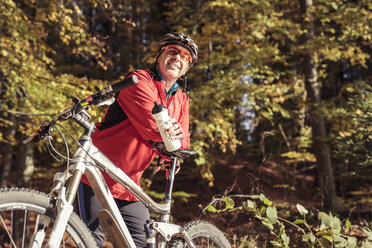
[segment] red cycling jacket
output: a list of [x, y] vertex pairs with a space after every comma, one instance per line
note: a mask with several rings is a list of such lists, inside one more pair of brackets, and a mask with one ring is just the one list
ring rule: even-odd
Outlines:
[[[99, 148], [105, 155], [128, 175], [138, 185], [144, 171], [150, 164], [157, 153], [149, 143], [150, 140], [156, 142], [163, 142], [151, 112], [155, 101], [167, 107], [169, 113], [171, 117], [176, 119], [183, 129], [183, 139], [181, 149], [188, 149], [190, 144], [189, 125], [189, 100], [187, 95], [179, 89], [167, 99], [165, 92], [165, 82], [159, 80], [157, 73], [149, 70], [140, 70], [132, 73], [138, 77], [138, 83], [120, 92], [116, 97], [116, 101], [108, 108], [102, 121], [96, 124], [96, 130], [92, 136], [93, 144]], [[129, 192], [122, 186], [103, 173], [104, 178], [114, 198], [130, 201], [138, 201], [138, 199]], [[88, 183], [85, 176], [82, 181]]]

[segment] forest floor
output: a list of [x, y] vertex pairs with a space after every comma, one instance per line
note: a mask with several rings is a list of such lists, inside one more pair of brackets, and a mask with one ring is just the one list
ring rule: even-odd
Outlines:
[[[289, 217], [290, 214], [296, 212], [296, 204], [299, 203], [309, 210], [314, 210], [322, 206], [319, 205], [321, 201], [318, 189], [314, 188], [315, 180], [314, 176], [296, 173], [295, 175], [287, 169], [280, 165], [272, 162], [259, 163], [248, 157], [240, 156], [229, 161], [220, 160], [220, 165], [213, 169], [213, 177], [214, 175], [213, 187], [208, 187], [206, 183], [201, 181], [200, 177], [195, 177], [189, 172], [187, 168], [182, 167], [176, 178], [175, 191], [184, 191], [195, 196], [193, 197], [175, 197], [174, 207], [172, 209], [172, 214], [178, 224], [183, 224], [193, 220], [206, 220], [214, 224], [224, 232], [232, 244], [236, 247], [245, 247], [246, 242], [262, 243], [270, 232], [254, 218], [253, 214], [249, 213], [244, 210], [240, 210], [232, 212], [216, 213], [211, 213], [205, 210], [209, 203], [220, 198], [225, 195], [233, 196], [236, 206], [241, 206], [242, 202], [248, 200], [248, 195], [256, 195], [263, 194], [282, 212]], [[157, 174], [150, 189], [161, 192], [164, 187], [164, 177]], [[224, 208], [224, 204], [217, 204], [215, 208], [220, 209]], [[179, 185], [177, 179], [182, 182]]]
[[[214, 178], [213, 187], [209, 187], [207, 182], [200, 178], [194, 168], [183, 166], [177, 175], [174, 187], [174, 204], [172, 210], [172, 214], [175, 223], [182, 225], [194, 220], [205, 220], [212, 223], [225, 233], [233, 247], [272, 247], [268, 242], [274, 238], [268, 229], [248, 211], [240, 210], [232, 212], [212, 213], [207, 211], [206, 207], [213, 201], [226, 195], [233, 196], [236, 208], [248, 200], [250, 195], [257, 195], [264, 194], [269, 200], [273, 202], [273, 206], [277, 208], [279, 216], [292, 222], [301, 217], [296, 209], [296, 203], [300, 204], [310, 211], [316, 214], [322, 208], [322, 195], [317, 187], [315, 167], [310, 165], [302, 168], [291, 169], [284, 165], [278, 164], [269, 160], [263, 163], [256, 158], [252, 158], [247, 155], [239, 155], [227, 160], [221, 159], [218, 165], [212, 168]], [[161, 201], [165, 187], [165, 173], [162, 169], [153, 179], [149, 190], [159, 193]], [[286, 223], [286, 233], [291, 239], [291, 247], [302, 247], [300, 230]], [[41, 190], [45, 189], [46, 179], [52, 177], [53, 171], [48, 171], [44, 179], [40, 178], [34, 182], [33, 188]], [[358, 213], [358, 208], [353, 208], [352, 212], [348, 209], [340, 217], [341, 221], [349, 217], [359, 221], [362, 217]], [[146, 182], [150, 176], [152, 171], [146, 170], [144, 176]], [[225, 205], [221, 203], [214, 205], [218, 209], [223, 209]], [[368, 212], [368, 218], [370, 223], [372, 210]], [[111, 248], [111, 244], [106, 244], [104, 248]]]
[[[177, 224], [183, 224], [193, 220], [207, 220], [215, 225], [224, 232], [234, 247], [272, 247], [269, 243], [273, 238], [267, 228], [250, 213], [244, 209], [232, 212], [214, 213], [206, 211], [206, 207], [214, 200], [219, 199], [225, 195], [234, 196], [235, 206], [241, 206], [241, 203], [248, 200], [250, 195], [264, 194], [278, 210], [278, 215], [292, 222], [301, 217], [296, 209], [296, 203], [300, 204], [310, 211], [316, 214], [322, 207], [322, 197], [315, 178], [316, 173], [314, 165], [294, 171], [283, 165], [268, 161], [264, 163], [255, 161], [246, 156], [239, 156], [227, 161], [220, 160], [220, 165], [213, 169], [214, 183], [213, 187], [209, 187], [197, 177], [193, 176], [187, 168], [182, 167], [176, 178], [175, 191], [184, 191], [195, 196], [193, 197], [175, 197], [172, 214]], [[287, 235], [291, 238], [291, 247], [303, 247], [301, 241], [302, 235], [298, 229], [286, 224]], [[159, 192], [164, 188], [164, 177], [157, 175], [150, 189]], [[357, 208], [353, 208], [353, 212], [346, 210], [340, 218], [342, 220], [348, 217], [356, 219], [360, 219]], [[224, 209], [224, 204], [217, 204], [216, 209]], [[177, 185], [177, 178], [181, 182]], [[315, 215], [311, 221], [316, 219]]]

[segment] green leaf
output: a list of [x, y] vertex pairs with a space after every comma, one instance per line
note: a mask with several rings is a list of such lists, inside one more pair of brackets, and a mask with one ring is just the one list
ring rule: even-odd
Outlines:
[[266, 207], [265, 206], [261, 206], [259, 209], [259, 213], [262, 215], [264, 215], [266, 212]]
[[301, 219], [297, 219], [293, 222], [296, 224], [305, 224], [306, 223], [305, 220]]
[[257, 197], [267, 206], [271, 206], [273, 202], [268, 199], [264, 194], [261, 194]]
[[274, 207], [267, 207], [266, 212], [266, 214], [270, 222], [270, 223], [274, 224], [277, 223], [278, 219], [277, 213], [277, 209]]
[[272, 206], [273, 202], [266, 198], [264, 201], [264, 204], [267, 206]]
[[329, 241], [332, 241], [333, 239], [334, 238], [330, 235], [322, 235], [323, 238]]
[[372, 241], [368, 240], [364, 240], [362, 243], [361, 247], [363, 248], [368, 247], [372, 247]]
[[263, 194], [259, 195], [251, 195], [250, 198], [255, 199], [260, 199], [262, 195]]
[[274, 227], [272, 223], [264, 220], [263, 219], [262, 223], [264, 226], [270, 230], [274, 230]]
[[335, 243], [335, 248], [340, 248], [347, 247], [348, 245], [348, 240], [338, 235], [337, 236], [336, 235], [334, 239]]
[[310, 233], [307, 233], [302, 236], [302, 240], [303, 242], [307, 242], [310, 241], [312, 243], [316, 241], [316, 237], [312, 232], [308, 232]]
[[288, 246], [290, 242], [290, 239], [285, 233], [280, 236], [282, 240], [285, 247], [287, 247]]
[[255, 202], [250, 200], [247, 200], [246, 203], [246, 207], [251, 210], [254, 209], [256, 209], [257, 206]]
[[233, 199], [231, 197], [227, 196], [222, 199], [222, 200], [225, 204], [225, 206], [226, 204], [225, 209], [233, 209], [235, 205], [235, 203]]
[[213, 213], [217, 213], [218, 211], [214, 206], [210, 205], [207, 207], [207, 209], [208, 211]]
[[275, 247], [282, 247], [282, 244], [280, 242], [276, 241], [270, 241], [271, 244]]
[[352, 226], [350, 221], [347, 219], [345, 222], [345, 224], [346, 230], [350, 231]]
[[347, 237], [347, 248], [356, 248], [357, 246], [357, 239], [354, 237]]
[[339, 218], [337, 217], [333, 217], [331, 221], [331, 223], [334, 234], [340, 234], [342, 229], [341, 222]]
[[266, 197], [264, 194], [260, 194], [259, 197], [259, 199], [263, 202], [268, 199]]
[[328, 245], [330, 241], [327, 237], [322, 236], [322, 237], [319, 238], [319, 240], [322, 246], [324, 247], [328, 247]]
[[321, 225], [320, 229], [323, 230], [327, 229], [331, 227], [332, 217], [323, 212], [319, 212], [318, 215], [318, 219], [321, 220]]
[[302, 204], [297, 203], [296, 206], [297, 209], [302, 216], [304, 216], [308, 214], [308, 210], [301, 205]]
[[368, 240], [372, 241], [372, 230], [368, 228], [364, 228], [363, 230], [367, 236], [367, 238]]

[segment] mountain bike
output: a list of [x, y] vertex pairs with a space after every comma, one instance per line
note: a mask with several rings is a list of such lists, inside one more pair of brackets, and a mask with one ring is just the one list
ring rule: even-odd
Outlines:
[[[82, 247], [93, 248], [97, 246], [95, 241], [86, 225], [75, 212], [73, 205], [82, 176], [86, 176], [102, 208], [98, 213], [100, 224], [108, 240], [116, 247], [127, 247], [134, 248], [135, 244], [107, 186], [101, 172], [105, 173], [121, 184], [134, 195], [153, 213], [154, 219], [148, 220], [144, 227], [147, 240], [147, 247], [231, 247], [223, 233], [216, 226], [204, 221], [193, 221], [183, 226], [171, 223], [172, 192], [175, 179], [175, 171], [179, 158], [195, 155], [193, 150], [181, 150], [170, 153], [170, 166], [163, 203], [157, 203], [135, 183], [118, 167], [103, 154], [92, 142], [91, 136], [95, 129], [94, 123], [89, 121], [90, 117], [87, 111], [91, 105], [99, 105], [112, 100], [115, 93], [128, 87], [138, 81], [135, 75], [81, 100], [74, 97], [74, 104], [63, 111], [51, 121], [41, 126], [36, 135], [29, 138], [24, 143], [32, 141], [36, 143], [43, 139], [47, 140], [48, 147], [53, 148], [51, 135], [53, 130], [57, 130], [65, 141], [67, 151], [67, 155], [64, 156], [67, 162], [67, 169], [63, 172], [56, 172], [49, 195], [34, 190], [22, 188], [8, 188], [0, 190], [0, 247], [29, 247], [33, 248], [46, 247]], [[74, 154], [70, 159], [66, 140], [59, 129], [62, 128], [66, 131], [59, 123], [68, 120], [73, 120], [85, 130], [82, 136], [76, 141], [78, 145]]]

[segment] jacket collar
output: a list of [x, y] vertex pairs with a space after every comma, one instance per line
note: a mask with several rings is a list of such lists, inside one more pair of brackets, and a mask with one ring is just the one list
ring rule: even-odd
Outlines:
[[[160, 82], [163, 81], [162, 75], [160, 73], [156, 68], [154, 65], [150, 70], [151, 75], [153, 79]], [[169, 91], [170, 92], [166, 92], [165, 88], [164, 91], [165, 94], [167, 99], [172, 95], [174, 95], [180, 86], [179, 87], [178, 79], [173, 85]]]
[[150, 69], [150, 72], [151, 76], [154, 80], [159, 81], [163, 81], [163, 79], [160, 73], [161, 72], [158, 72], [155, 65]]

